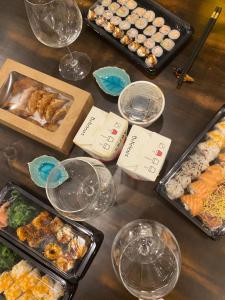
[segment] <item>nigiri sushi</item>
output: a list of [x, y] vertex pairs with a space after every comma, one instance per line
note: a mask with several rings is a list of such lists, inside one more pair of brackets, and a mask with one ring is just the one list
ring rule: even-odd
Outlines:
[[216, 130], [214, 130], [207, 133], [207, 135], [208, 137], [217, 143], [220, 148], [221, 149], [225, 147], [225, 139], [223, 135], [218, 131]]
[[207, 140], [209, 141], [203, 142], [198, 144], [197, 149], [197, 153], [204, 155], [208, 162], [214, 161], [212, 160], [216, 159], [220, 152], [220, 148], [216, 142], [212, 140]]
[[190, 175], [186, 175], [183, 171], [179, 171], [176, 175], [175, 178], [181, 185], [184, 188], [182, 189], [186, 189], [187, 187], [191, 182], [191, 177]]
[[182, 196], [183, 194], [184, 196], [184, 188], [182, 186], [176, 179], [173, 178], [171, 179], [167, 182], [165, 188], [166, 186], [166, 191], [169, 198], [172, 200], [176, 199]]
[[197, 195], [193, 195], [188, 194], [181, 196], [181, 200], [184, 205], [186, 210], [190, 211], [190, 213], [194, 216], [196, 216], [200, 214], [203, 210], [203, 200], [199, 197]]
[[225, 136], [225, 121], [224, 121], [217, 123], [215, 126], [216, 129], [219, 130], [220, 133]]
[[0, 293], [1, 293], [7, 290], [13, 283], [14, 282], [12, 276], [11, 278], [10, 272], [5, 272], [1, 274], [0, 279]]
[[32, 270], [32, 266], [28, 264], [25, 260], [21, 260], [20, 262], [13, 266], [15, 267], [12, 268], [11, 275], [14, 280], [16, 280], [18, 279], [22, 276], [28, 273]]

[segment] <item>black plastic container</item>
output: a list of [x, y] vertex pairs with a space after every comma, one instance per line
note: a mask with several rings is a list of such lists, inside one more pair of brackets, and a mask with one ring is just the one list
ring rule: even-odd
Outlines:
[[168, 172], [160, 181], [156, 187], [157, 193], [165, 199], [179, 211], [183, 214], [193, 223], [205, 233], [213, 239], [217, 239], [225, 234], [225, 225], [216, 230], [211, 230], [205, 226], [202, 222], [198, 217], [194, 217], [185, 209], [183, 205], [179, 199], [173, 200], [169, 199], [166, 192], [165, 187], [166, 183], [178, 172], [182, 164], [192, 153], [200, 142], [204, 141], [206, 135], [208, 131], [212, 130], [215, 124], [220, 121], [221, 118], [225, 117], [225, 105], [220, 108], [220, 109], [206, 126], [205, 128], [194, 140], [173, 166]]
[[17, 235], [16, 230], [8, 226], [0, 230], [0, 235], [11, 242], [12, 242], [19, 248], [25, 251], [30, 255], [63, 278], [72, 283], [77, 283], [78, 280], [82, 278], [90, 265], [98, 250], [104, 238], [103, 233], [99, 231], [91, 226], [85, 223], [84, 225], [80, 223], [71, 221], [58, 214], [54, 209], [45, 204], [41, 201], [23, 189], [16, 185], [12, 183], [8, 183], [0, 192], [0, 206], [9, 199], [11, 192], [14, 190], [18, 191], [27, 202], [31, 205], [36, 208], [38, 212], [45, 211], [49, 212], [53, 218], [57, 217], [62, 220], [65, 225], [68, 225], [72, 228], [76, 235], [82, 237], [87, 242], [88, 248], [85, 255], [80, 259], [76, 261], [74, 268], [67, 272], [62, 271], [43, 255], [39, 248], [37, 249], [30, 247], [27, 242], [23, 242], [18, 239]]
[[[33, 268], [37, 268], [40, 272], [42, 276], [44, 275], [48, 275], [54, 282], [58, 282], [64, 288], [64, 292], [65, 292], [64, 296], [59, 299], [62, 300], [71, 300], [73, 297], [76, 287], [75, 285], [72, 285], [67, 282], [62, 278], [51, 271], [38, 262], [28, 255], [26, 254], [8, 241], [2, 237], [0, 237], [0, 243], [4, 245], [14, 252], [18, 257], [19, 258], [17, 262], [21, 261], [19, 260], [24, 260], [28, 262]], [[5, 300], [5, 298], [1, 293], [0, 295], [0, 299], [4, 299]], [[0, 276], [2, 273], [4, 272], [0, 272]]]
[[[178, 29], [181, 34], [180, 38], [175, 42], [175, 47], [170, 51], [165, 51], [165, 54], [162, 55], [162, 57], [158, 58], [158, 62], [154, 68], [149, 68], [145, 63], [145, 59], [140, 57], [135, 53], [131, 52], [127, 47], [121, 44], [119, 40], [115, 38], [103, 28], [99, 26], [93, 21], [91, 21], [85, 18], [85, 23], [92, 28], [101, 36], [111, 43], [129, 57], [133, 61], [144, 69], [152, 75], [157, 74], [166, 64], [170, 62], [177, 53], [185, 44], [189, 40], [193, 33], [193, 30], [190, 24], [186, 22], [156, 2], [152, 0], [139, 0], [138, 3], [139, 6], [144, 8], [147, 10], [153, 10], [157, 16], [163, 17], [165, 20], [167, 25], [174, 29]], [[102, 1], [98, 1], [90, 8], [92, 9]]]

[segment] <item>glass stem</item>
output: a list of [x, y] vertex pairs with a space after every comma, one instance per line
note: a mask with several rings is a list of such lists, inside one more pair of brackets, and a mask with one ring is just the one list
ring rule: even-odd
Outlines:
[[69, 53], [71, 59], [71, 63], [69, 64], [73, 67], [76, 67], [78, 63], [78, 62], [73, 56], [73, 54], [70, 49], [69, 46], [66, 46], [67, 49]]

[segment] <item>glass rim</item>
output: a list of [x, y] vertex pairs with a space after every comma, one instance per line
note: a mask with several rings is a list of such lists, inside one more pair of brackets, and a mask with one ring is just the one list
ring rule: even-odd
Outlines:
[[[83, 211], [93, 203], [98, 196], [100, 192], [100, 179], [99, 175], [96, 170], [96, 169], [91, 163], [86, 160], [86, 158], [88, 159], [89, 157], [77, 157], [75, 158], [70, 158], [62, 161], [53, 168], [50, 173], [47, 180], [45, 190], [46, 190], [46, 194], [49, 201], [53, 206], [55, 208], [61, 212], [63, 213], [70, 214], [79, 212]], [[83, 208], [75, 210], [69, 210], [71, 211], [60, 209], [62, 208], [57, 207], [57, 205], [53, 204], [51, 200], [50, 199], [48, 190], [52, 188], [47, 187], [49, 186], [48, 185], [49, 179], [51, 175], [54, 171], [56, 169], [61, 165], [61, 166], [65, 166], [62, 164], [66, 163], [65, 164], [70, 162], [73, 161], [81, 161], [88, 164], [94, 171], [98, 181], [98, 189], [95, 196], [94, 196], [92, 201], [87, 205]]]
[[35, 6], [39, 5], [38, 6], [50, 5], [49, 4], [56, 1], [57, 0], [46, 0], [46, 3], [33, 3], [32, 0], [24, 0], [25, 2], [31, 5]]

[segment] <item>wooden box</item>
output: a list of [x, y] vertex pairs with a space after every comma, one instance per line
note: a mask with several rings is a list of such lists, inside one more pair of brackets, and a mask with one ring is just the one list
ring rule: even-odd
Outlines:
[[[1, 99], [0, 106], [0, 123], [1, 123], [21, 133], [46, 145], [65, 154], [68, 154], [72, 147], [73, 143], [73, 138], [93, 105], [93, 100], [91, 94], [85, 91], [38, 71], [19, 63], [9, 59], [7, 59], [0, 71], [0, 95]], [[16, 115], [9, 110], [3, 109], [3, 98], [2, 94], [6, 95], [6, 88], [5, 86], [10, 77], [14, 73], [30, 78], [43, 85], [58, 91], [60, 93], [70, 96], [71, 102], [69, 109], [57, 130], [52, 132], [23, 118], [20, 116]]]

